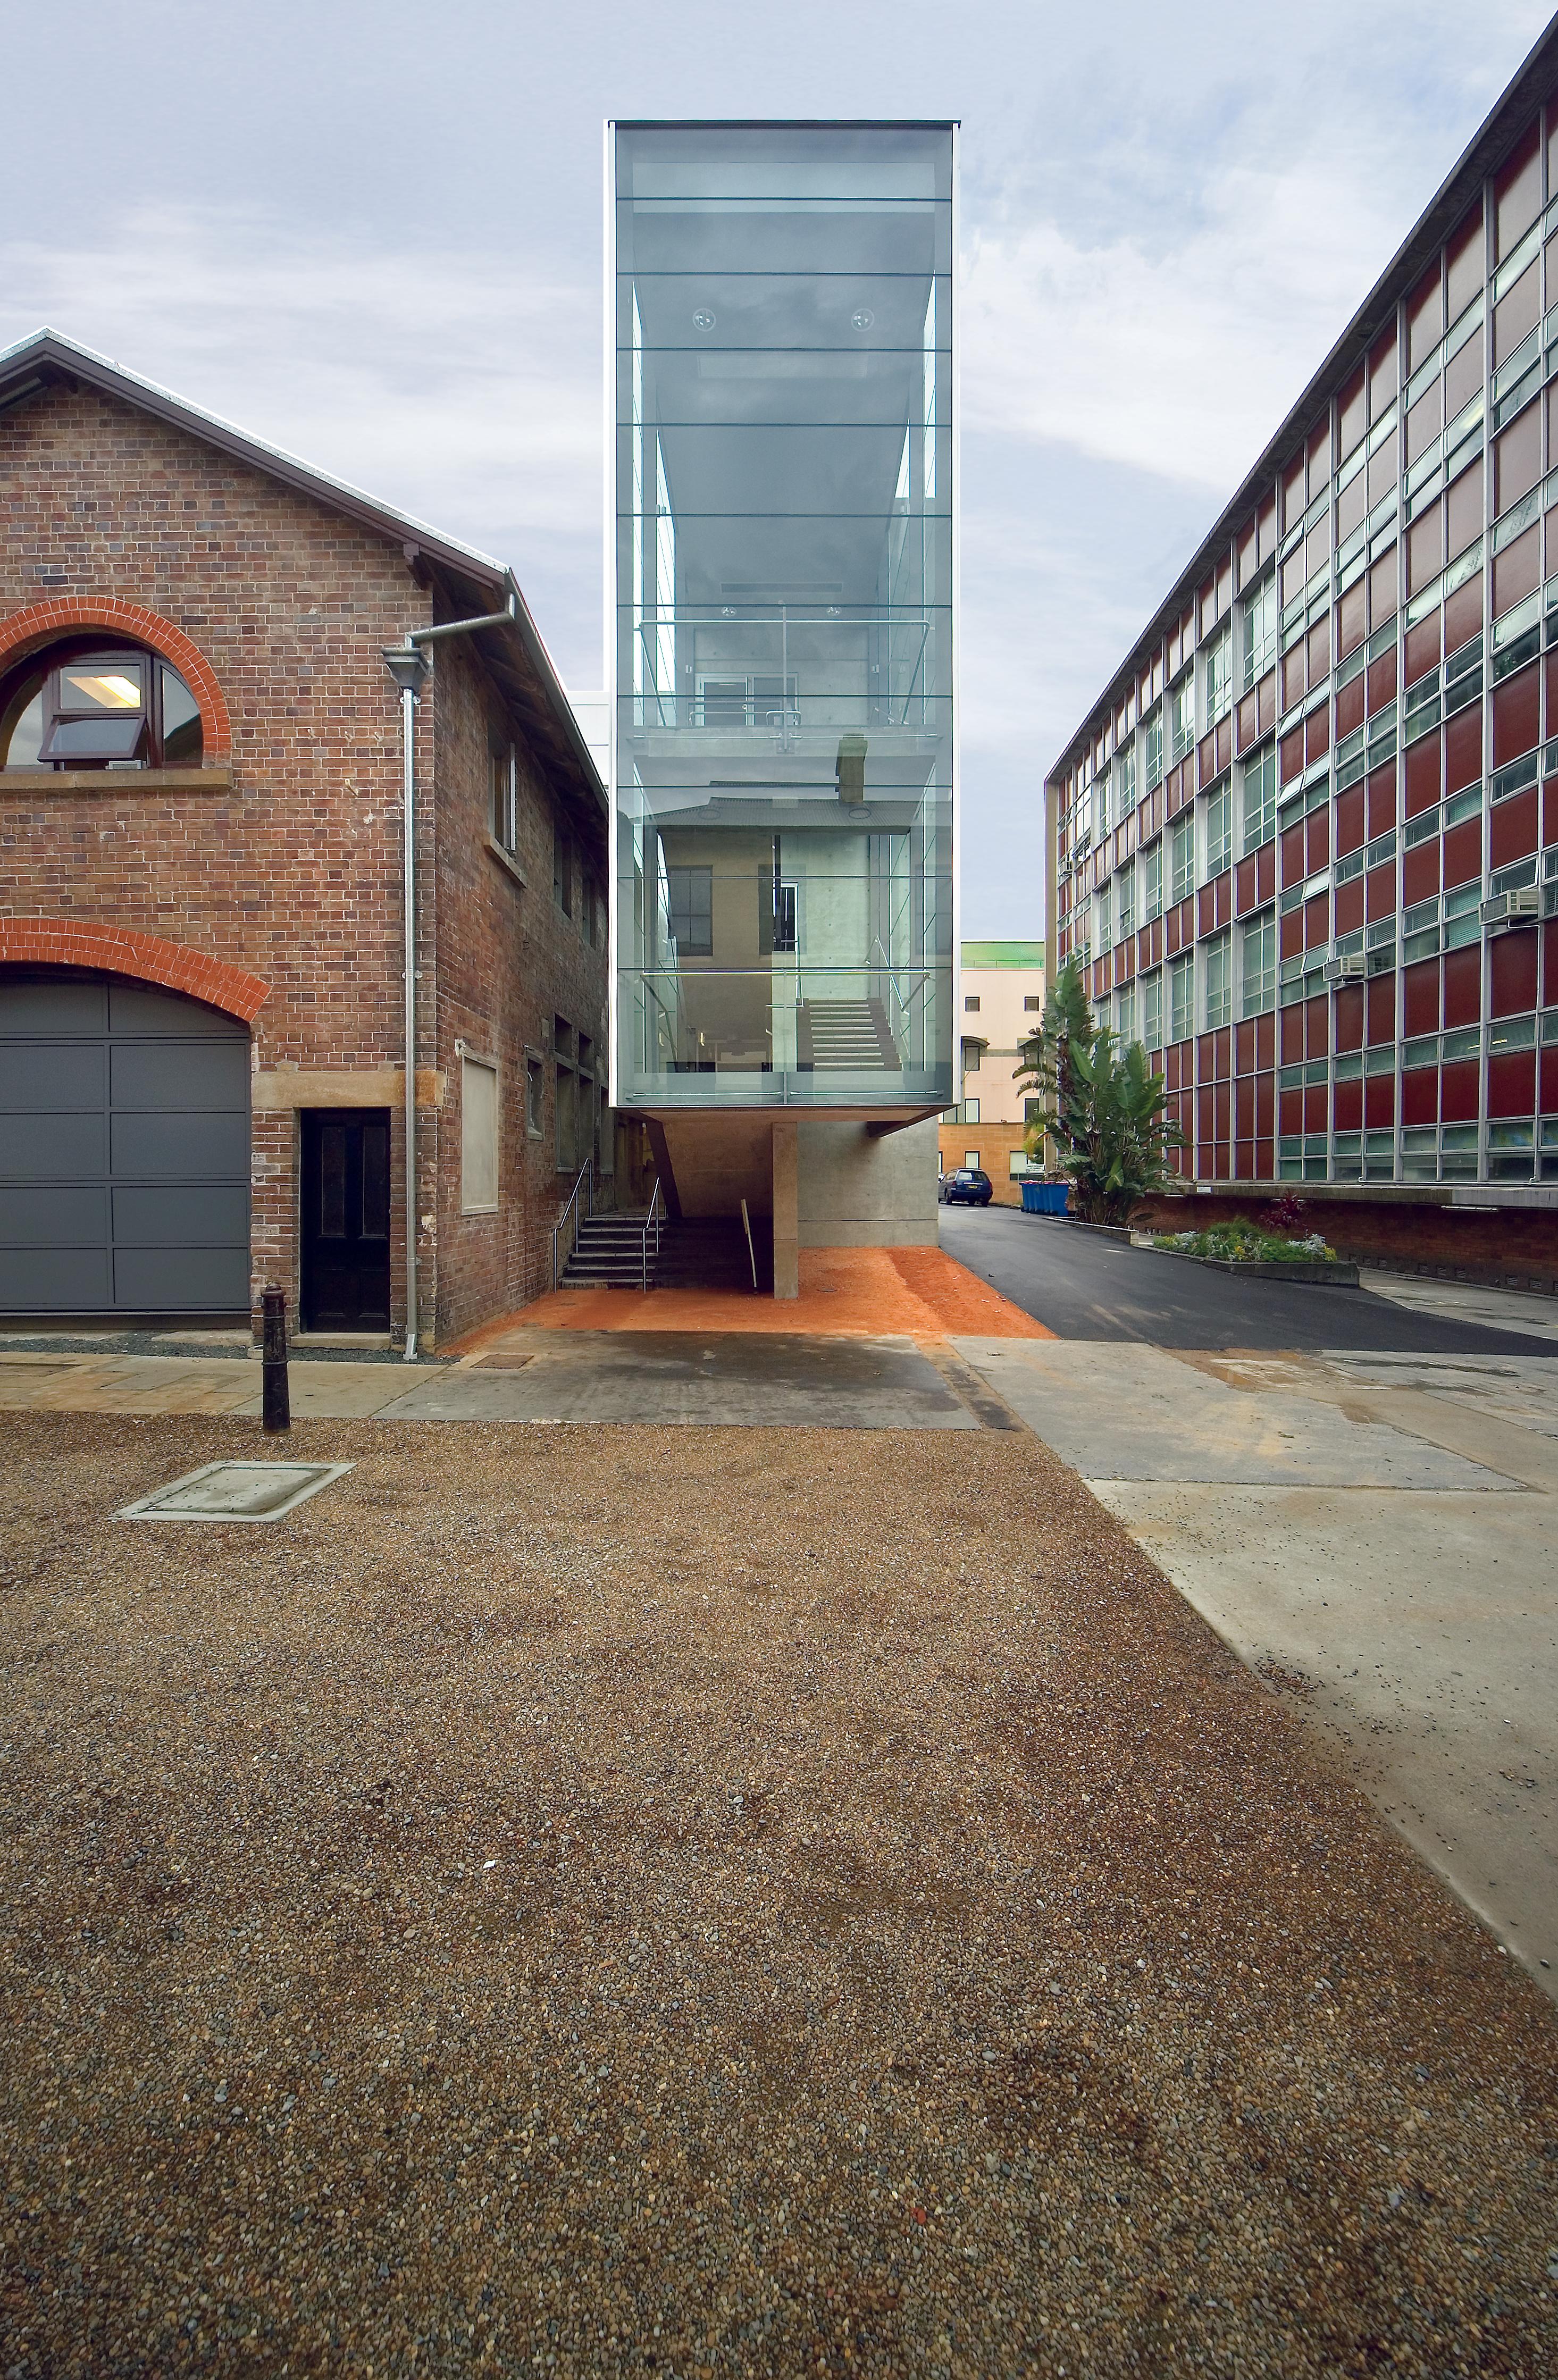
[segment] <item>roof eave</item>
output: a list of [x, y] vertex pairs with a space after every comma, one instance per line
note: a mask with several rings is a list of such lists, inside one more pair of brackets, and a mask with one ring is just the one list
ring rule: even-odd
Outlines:
[[1208, 568], [1227, 547], [1237, 526], [1270, 486], [1301, 438], [1308, 436], [1315, 408], [1367, 352], [1405, 283], [1408, 285], [1447, 237], [1482, 181], [1501, 164], [1531, 110], [1541, 105], [1558, 88], [1558, 18], [1539, 39], [1430, 201], [1252, 466], [1132, 646], [1126, 666], [1113, 674], [1104, 694], [1090, 707], [1046, 773], [1047, 785], [1062, 771], [1077, 751], [1097, 733], [1101, 719], [1116, 705], [1122, 689], [1139, 674], [1140, 658], [1161, 640]]

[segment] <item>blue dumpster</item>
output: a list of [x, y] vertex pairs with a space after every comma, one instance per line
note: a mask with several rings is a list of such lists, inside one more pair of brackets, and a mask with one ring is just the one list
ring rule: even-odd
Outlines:
[[1069, 1184], [1024, 1180], [1021, 1184], [1022, 1209], [1028, 1213], [1065, 1216], [1066, 1210]]

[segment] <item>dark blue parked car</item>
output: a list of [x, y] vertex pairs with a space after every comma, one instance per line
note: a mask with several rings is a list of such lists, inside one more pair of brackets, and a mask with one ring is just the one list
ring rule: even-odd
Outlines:
[[992, 1185], [989, 1175], [980, 1169], [959, 1168], [942, 1174], [938, 1192], [942, 1202], [988, 1206], [992, 1197]]

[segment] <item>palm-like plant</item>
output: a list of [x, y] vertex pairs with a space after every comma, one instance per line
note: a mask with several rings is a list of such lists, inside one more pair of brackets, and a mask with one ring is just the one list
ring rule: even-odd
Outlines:
[[1045, 1103], [1027, 1139], [1031, 1155], [1048, 1133], [1057, 1144], [1061, 1167], [1074, 1179], [1077, 1207], [1084, 1220], [1123, 1224], [1141, 1199], [1167, 1186], [1167, 1152], [1184, 1145], [1184, 1135], [1167, 1120], [1163, 1078], [1150, 1070], [1140, 1041], [1121, 1046], [1111, 1030], [1095, 1025], [1076, 962], [1066, 962], [1052, 987], [1029, 1064], [1018, 1086], [1037, 1093]]

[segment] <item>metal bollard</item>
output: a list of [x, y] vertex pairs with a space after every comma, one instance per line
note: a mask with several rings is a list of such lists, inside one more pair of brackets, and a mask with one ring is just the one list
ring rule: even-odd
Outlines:
[[285, 1292], [277, 1286], [262, 1290], [263, 1335], [262, 1351], [262, 1428], [266, 1434], [285, 1432], [290, 1429], [290, 1418]]

